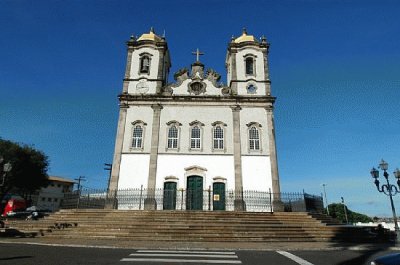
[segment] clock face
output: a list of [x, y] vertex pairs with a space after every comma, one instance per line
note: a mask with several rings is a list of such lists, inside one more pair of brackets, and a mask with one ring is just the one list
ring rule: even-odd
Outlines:
[[142, 93], [143, 94], [148, 92], [149, 88], [148, 83], [147, 85], [146, 81], [140, 81], [136, 86], [136, 90], [138, 93]]

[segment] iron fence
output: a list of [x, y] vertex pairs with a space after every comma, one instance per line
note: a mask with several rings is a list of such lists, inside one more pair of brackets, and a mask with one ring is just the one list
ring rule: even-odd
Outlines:
[[201, 191], [197, 191], [180, 189], [163, 189], [149, 190], [143, 189], [124, 189], [112, 191], [104, 189], [84, 189], [65, 194], [64, 198], [61, 204], [61, 209], [70, 209], [74, 208], [85, 209], [95, 209], [112, 208], [130, 210], [144, 210], [145, 206], [145, 200], [151, 199], [154, 203], [157, 210], [197, 210], [214, 211], [219, 210], [234, 211], [235, 200], [243, 200], [246, 211], [261, 212], [286, 211], [301, 212], [309, 211], [314, 212], [322, 212], [323, 208], [322, 196], [316, 196], [304, 193], [274, 193], [262, 191], [245, 191], [237, 192], [230, 190], [223, 192], [215, 192], [211, 189]]

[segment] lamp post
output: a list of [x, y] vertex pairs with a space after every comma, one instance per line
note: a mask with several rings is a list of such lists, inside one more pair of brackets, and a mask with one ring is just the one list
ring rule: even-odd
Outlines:
[[326, 189], [325, 191], [326, 184], [322, 184], [324, 193], [325, 200], [326, 206], [327, 214], [330, 215], [329, 213], [328, 200], [327, 202]]
[[396, 238], [396, 242], [398, 243], [400, 239], [400, 232], [399, 227], [397, 221], [397, 217], [393, 201], [393, 196], [400, 192], [400, 171], [398, 168], [393, 172], [395, 177], [397, 178], [397, 187], [394, 185], [389, 183], [389, 173], [387, 173], [388, 167], [388, 163], [386, 162], [382, 159], [381, 162], [378, 167], [379, 168], [384, 171], [383, 172], [383, 176], [384, 176], [386, 180], [386, 184], [384, 184], [380, 186], [380, 183], [378, 179], [379, 177], [379, 171], [373, 167], [370, 172], [372, 177], [375, 179], [374, 184], [376, 185], [377, 189], [380, 193], [384, 193], [385, 195], [389, 196], [390, 200], [393, 217], [394, 222], [395, 226]]
[[4, 163], [4, 159], [1, 155], [0, 158], [0, 175], [2, 178], [0, 185], [0, 186], [4, 186], [7, 173], [11, 172], [12, 166], [10, 162]]
[[347, 208], [345, 204], [344, 198], [342, 197], [341, 196], [341, 201], [342, 203], [345, 216], [346, 224], [350, 223], [348, 221], [347, 211]]

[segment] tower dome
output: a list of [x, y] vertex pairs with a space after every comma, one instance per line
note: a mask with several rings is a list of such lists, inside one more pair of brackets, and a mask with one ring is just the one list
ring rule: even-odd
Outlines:
[[237, 38], [233, 39], [234, 44], [235, 43], [250, 42], [257, 42], [254, 36], [252, 35], [248, 35], [246, 29], [244, 28], [241, 36]]
[[154, 41], [158, 42], [163, 41], [165, 40], [161, 37], [155, 34], [153, 27], [151, 28], [149, 33], [145, 33], [140, 36], [137, 40], [138, 41], [142, 41], [147, 40]]

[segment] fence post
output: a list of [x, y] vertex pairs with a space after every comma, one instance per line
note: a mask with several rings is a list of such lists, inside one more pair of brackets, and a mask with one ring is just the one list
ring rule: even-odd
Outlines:
[[211, 186], [209, 186], [208, 193], [208, 209], [210, 212], [211, 208]]
[[270, 213], [273, 213], [273, 209], [272, 200], [271, 188], [269, 188], [269, 199]]
[[139, 210], [141, 210], [141, 205], [142, 197], [143, 189], [143, 185], [142, 183], [140, 191], [139, 204]]

